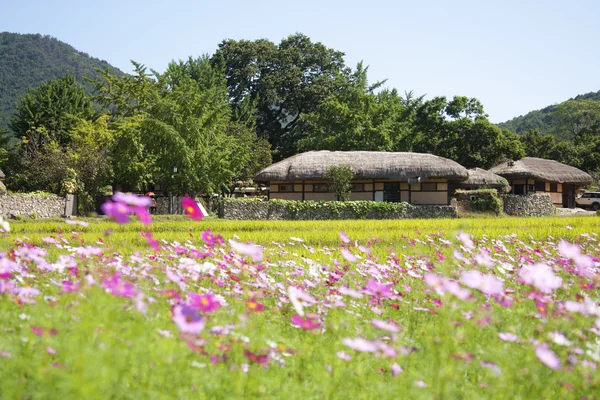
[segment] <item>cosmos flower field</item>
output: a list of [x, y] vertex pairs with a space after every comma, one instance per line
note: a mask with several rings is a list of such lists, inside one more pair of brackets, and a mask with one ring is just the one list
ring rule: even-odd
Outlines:
[[[134, 200], [125, 197], [114, 202], [114, 221], [99, 219], [13, 222], [0, 239], [0, 398], [411, 398], [597, 398], [600, 391], [600, 296], [598, 219], [594, 217], [526, 219], [502, 218], [489, 220], [246, 222], [221, 221], [174, 218], [152, 221]], [[137, 217], [123, 218], [124, 211]]]

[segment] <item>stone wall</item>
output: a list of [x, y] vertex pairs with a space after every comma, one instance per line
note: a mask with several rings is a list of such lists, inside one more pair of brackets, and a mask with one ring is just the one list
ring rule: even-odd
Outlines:
[[455, 218], [457, 214], [455, 209], [449, 206], [437, 206], [433, 205], [415, 206], [405, 203], [378, 203], [370, 201], [344, 202], [314, 202], [310, 201], [300, 202], [276, 200], [266, 201], [255, 201], [226, 199], [221, 203], [219, 214], [220, 218], [236, 220], [323, 220], [346, 219], [394, 219], [439, 218]]
[[172, 199], [172, 212], [169, 212], [169, 207], [170, 197], [157, 197], [156, 199], [157, 207], [156, 214], [183, 214], [184, 212], [182, 205], [181, 205], [183, 197], [175, 196]]
[[0, 215], [14, 218], [18, 216], [42, 218], [57, 217], [61, 217], [65, 215], [66, 201], [65, 197], [51, 196], [6, 195], [8, 196], [0, 196]]
[[504, 212], [509, 215], [514, 216], [542, 216], [553, 215], [556, 213], [556, 209], [553, 204], [551, 196], [547, 193], [535, 193], [537, 194], [521, 195], [506, 195], [502, 196], [504, 203]]

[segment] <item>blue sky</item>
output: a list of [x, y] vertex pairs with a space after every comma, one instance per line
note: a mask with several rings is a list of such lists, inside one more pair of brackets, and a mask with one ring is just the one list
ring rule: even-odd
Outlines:
[[0, 15], [0, 31], [48, 34], [128, 72], [131, 58], [154, 69], [163, 70], [169, 61], [214, 52], [219, 42], [226, 38], [241, 39], [267, 38], [277, 43], [284, 37], [299, 31], [328, 46], [346, 52], [346, 63], [353, 66], [362, 59], [369, 67], [371, 81], [388, 78], [387, 86], [403, 91], [413, 90], [417, 95], [437, 96], [463, 95], [480, 99], [492, 121], [500, 122], [545, 106], [563, 101], [578, 94], [600, 90], [600, 23], [600, 0], [551, 1], [505, 0], [493, 1], [392, 1], [377, 0], [317, 1], [213, 1], [173, 0], [169, 1], [3, 0]]

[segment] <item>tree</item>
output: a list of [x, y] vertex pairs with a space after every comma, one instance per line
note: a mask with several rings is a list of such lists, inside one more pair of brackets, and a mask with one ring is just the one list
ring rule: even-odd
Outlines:
[[319, 105], [339, 88], [338, 76], [347, 72], [344, 64], [343, 53], [329, 48], [320, 43], [313, 43], [306, 35], [296, 34], [282, 40], [278, 46], [268, 40], [246, 41], [227, 40], [222, 42], [212, 60], [213, 64], [224, 69], [226, 77], [229, 96], [234, 109], [240, 108], [243, 103], [249, 100], [256, 103], [256, 130], [258, 137], [268, 139], [277, 160], [297, 153], [297, 143], [307, 130], [302, 120], [303, 116], [316, 110]]
[[148, 74], [142, 65], [134, 63], [134, 75], [119, 78], [106, 73], [103, 80], [95, 82], [99, 102], [109, 109], [113, 109], [113, 127], [116, 132], [113, 159], [115, 182], [128, 185], [131, 189], [144, 190], [149, 184], [160, 184], [172, 193], [193, 193], [199, 191], [210, 194], [242, 174], [243, 169], [253, 172], [248, 166], [253, 163], [251, 151], [260, 146], [255, 132], [243, 121], [234, 121], [224, 74], [218, 67], [213, 66], [208, 58], [204, 57], [171, 63], [165, 72]]
[[345, 82], [339, 91], [331, 95], [313, 112], [306, 115], [303, 119], [307, 125], [306, 132], [298, 144], [299, 150], [343, 150], [390, 151], [409, 146], [410, 128], [409, 117], [410, 111], [396, 91], [384, 89], [378, 93], [374, 92], [382, 86], [384, 82], [378, 82], [372, 85], [368, 85], [367, 74], [368, 69], [360, 63], [351, 75], [339, 77]]
[[549, 158], [553, 152], [556, 142], [553, 136], [547, 135], [542, 135], [538, 129], [530, 129], [521, 136], [519, 138], [523, 146], [526, 155], [532, 157]]
[[354, 177], [352, 169], [349, 165], [340, 165], [334, 166], [328, 168], [324, 176], [324, 178], [327, 183], [329, 191], [337, 196], [340, 201], [347, 201], [350, 199], [351, 191], [351, 182]]
[[76, 82], [73, 75], [65, 75], [64, 77], [46, 82], [34, 89], [30, 89], [19, 104], [10, 123], [10, 127], [16, 138], [23, 140], [24, 146], [36, 151], [51, 142], [55, 142], [60, 146], [66, 146], [71, 144], [70, 130], [81, 119], [91, 118], [93, 114], [93, 108], [90, 99], [85, 93], [83, 86]]
[[414, 151], [434, 154], [451, 159], [468, 168], [480, 167], [488, 168], [505, 159], [521, 159], [524, 154], [523, 148], [517, 136], [508, 131], [504, 131], [489, 122], [481, 104], [478, 99], [456, 96], [450, 102], [444, 97], [437, 97], [424, 103], [417, 108], [415, 118], [415, 143], [413, 147]]

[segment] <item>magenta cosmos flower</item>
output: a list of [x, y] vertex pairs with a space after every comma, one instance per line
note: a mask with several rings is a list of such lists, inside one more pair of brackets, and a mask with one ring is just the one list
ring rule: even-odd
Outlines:
[[217, 237], [209, 230], [202, 232], [202, 239], [206, 244], [210, 245], [214, 245], [217, 239]]
[[367, 284], [364, 290], [367, 294], [378, 297], [383, 298], [393, 297], [392, 289], [392, 285], [383, 284], [376, 281], [377, 280], [370, 279]]
[[182, 201], [182, 206], [187, 216], [195, 220], [201, 220], [204, 216], [204, 215], [195, 201], [195, 200], [185, 195]]
[[221, 307], [220, 303], [214, 295], [210, 294], [203, 294], [189, 293], [188, 296], [189, 302], [189, 306], [197, 310], [208, 313], [215, 311]]
[[305, 330], [312, 330], [317, 329], [322, 326], [321, 325], [321, 324], [310, 318], [304, 318], [299, 315], [295, 315], [290, 319], [293, 324]]
[[134, 297], [136, 293], [135, 290], [134, 285], [126, 281], [122, 280], [119, 273], [115, 273], [112, 277], [103, 279], [103, 283], [104, 287], [110, 291], [114, 295], [120, 297], [126, 297], [130, 298]]
[[205, 321], [203, 317], [193, 308], [189, 306], [180, 304], [172, 307], [172, 318], [173, 322], [177, 325], [181, 332], [195, 335], [199, 333], [204, 329], [205, 325]]
[[101, 207], [103, 213], [116, 222], [120, 224], [124, 224], [129, 222], [129, 214], [133, 211], [127, 204], [119, 202], [112, 202], [111, 200], [107, 200]]

